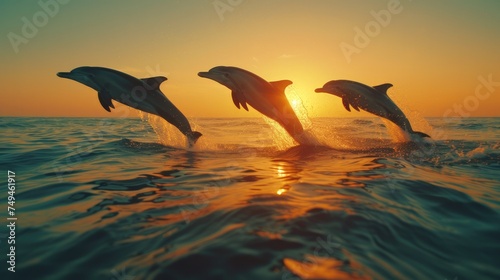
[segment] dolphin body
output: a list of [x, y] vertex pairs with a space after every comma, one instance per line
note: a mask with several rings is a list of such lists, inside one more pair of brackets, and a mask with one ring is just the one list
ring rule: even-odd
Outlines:
[[139, 79], [122, 72], [108, 68], [83, 66], [74, 69], [70, 72], [60, 72], [56, 75], [60, 77], [74, 80], [92, 88], [98, 92], [98, 98], [104, 109], [110, 112], [110, 107], [113, 108], [112, 99], [136, 109], [152, 114], [158, 115], [176, 127], [187, 137], [190, 147], [194, 144], [202, 134], [196, 131], [193, 131], [187, 119], [177, 107], [166, 98], [159, 88], [160, 84], [168, 78], [162, 76]]
[[394, 85], [387, 83], [371, 87], [358, 82], [346, 80], [333, 80], [328, 82], [321, 88], [317, 88], [314, 92], [323, 92], [335, 95], [342, 98], [342, 102], [346, 110], [350, 111], [350, 105], [356, 110], [362, 109], [366, 111], [386, 119], [392, 122], [411, 135], [417, 135], [421, 137], [431, 137], [424, 133], [413, 130], [410, 123], [404, 114], [396, 104], [391, 100], [387, 94], [387, 90]]
[[248, 111], [248, 104], [259, 112], [279, 123], [298, 143], [305, 144], [305, 140], [302, 133], [304, 132], [302, 125], [290, 105], [284, 93], [285, 88], [292, 83], [292, 81], [284, 80], [269, 82], [251, 72], [237, 67], [218, 66], [211, 69], [207, 72], [198, 72], [199, 77], [211, 79], [231, 89], [231, 94], [233, 102], [238, 109], [242, 107]]

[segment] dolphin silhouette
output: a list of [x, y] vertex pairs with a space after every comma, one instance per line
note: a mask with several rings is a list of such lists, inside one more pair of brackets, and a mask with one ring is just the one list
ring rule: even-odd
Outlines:
[[159, 88], [160, 84], [168, 78], [162, 76], [139, 79], [125, 73], [112, 69], [101, 67], [94, 67], [84, 66], [73, 69], [71, 72], [60, 72], [56, 75], [60, 77], [74, 80], [92, 88], [98, 92], [98, 98], [104, 109], [110, 112], [110, 107], [113, 108], [112, 99], [136, 109], [152, 114], [158, 115], [176, 127], [187, 137], [190, 146], [192, 146], [202, 134], [192, 130], [188, 120], [176, 106], [166, 98]]
[[391, 100], [387, 94], [387, 90], [394, 85], [387, 83], [371, 87], [358, 82], [346, 80], [333, 80], [328, 82], [321, 88], [317, 88], [314, 92], [323, 92], [335, 95], [342, 98], [342, 102], [346, 110], [350, 111], [350, 105], [356, 110], [362, 109], [373, 114], [389, 120], [398, 126], [404, 131], [410, 133], [410, 135], [417, 135], [421, 137], [431, 137], [424, 133], [413, 130], [410, 123], [404, 114], [396, 104]]
[[211, 79], [229, 88], [232, 92], [231, 94], [233, 102], [238, 109], [242, 107], [248, 111], [248, 104], [259, 112], [279, 123], [299, 144], [305, 144], [302, 135], [304, 131], [300, 122], [290, 105], [284, 93], [285, 88], [292, 83], [292, 81], [284, 80], [269, 82], [251, 72], [237, 67], [218, 66], [211, 69], [207, 72], [198, 72], [199, 77]]

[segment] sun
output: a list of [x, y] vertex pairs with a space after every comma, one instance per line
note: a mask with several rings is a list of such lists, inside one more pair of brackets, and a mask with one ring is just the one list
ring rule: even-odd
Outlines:
[[309, 113], [307, 110], [302, 98], [301, 97], [297, 91], [293, 88], [291, 90], [287, 90], [286, 95], [292, 109], [304, 127], [304, 129], [306, 129], [310, 128], [311, 124], [311, 122], [309, 118]]

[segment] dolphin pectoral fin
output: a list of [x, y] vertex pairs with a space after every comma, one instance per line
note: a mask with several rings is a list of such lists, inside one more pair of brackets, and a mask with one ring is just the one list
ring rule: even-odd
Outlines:
[[246, 102], [242, 102], [244, 103], [241, 103], [242, 107], [247, 111], [249, 111], [248, 107], [247, 106]]
[[143, 78], [139, 80], [143, 81], [148, 87], [148, 89], [157, 90], [159, 90], [161, 83], [167, 80], [167, 78], [163, 76], [155, 76], [157, 77]]
[[389, 83], [384, 83], [386, 84], [376, 85], [378, 86], [373, 86], [373, 88], [377, 90], [379, 92], [383, 94], [386, 94], [387, 96], [387, 91], [390, 87], [394, 86], [393, 85]]
[[278, 92], [283, 93], [285, 92], [286, 87], [293, 83], [292, 81], [288, 80], [282, 80], [278, 81], [273, 81], [269, 82], [274, 88], [278, 90]]
[[346, 110], [350, 112], [351, 111], [350, 109], [348, 100], [346, 98], [342, 98], [342, 103]]
[[248, 110], [248, 106], [247, 108], [246, 100], [243, 95], [233, 90], [231, 94], [233, 102], [238, 109], [240, 109], [240, 104], [247, 112]]
[[111, 112], [110, 107], [114, 109], [115, 108], [113, 104], [112, 103], [112, 99], [110, 95], [106, 92], [105, 91], [101, 91], [99, 92], [98, 93], [98, 98], [102, 106], [106, 111]]
[[237, 94], [233, 91], [231, 94], [231, 95], [233, 102], [238, 109], [240, 109], [240, 105], [239, 101], [237, 97]]

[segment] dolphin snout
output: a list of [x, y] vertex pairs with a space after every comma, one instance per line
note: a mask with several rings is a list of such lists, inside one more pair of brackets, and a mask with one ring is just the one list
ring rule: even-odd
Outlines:
[[211, 73], [207, 72], [200, 72], [199, 71], [198, 76], [206, 78], [209, 78], [209, 74]]
[[58, 77], [65, 78], [70, 78], [70, 74], [72, 73], [68, 72], [58, 72], [57, 75]]
[[319, 93], [322, 92], [326, 92], [324, 88], [318, 88], [314, 90], [316, 91], [315, 92]]

